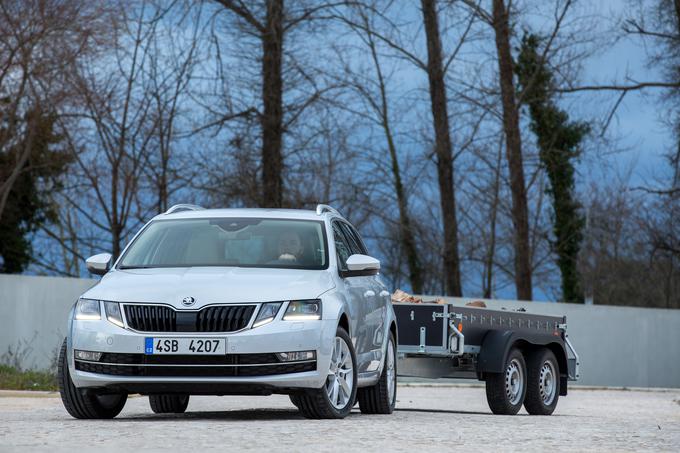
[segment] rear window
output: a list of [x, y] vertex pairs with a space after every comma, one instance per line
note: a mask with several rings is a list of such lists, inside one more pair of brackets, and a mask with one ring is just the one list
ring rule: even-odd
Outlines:
[[324, 225], [322, 221], [278, 219], [244, 218], [213, 218], [205, 219], [157, 220], [148, 225], [134, 241], [123, 256], [118, 267], [122, 269], [141, 268], [219, 266], [308, 269], [326, 269], [328, 265], [327, 248]]

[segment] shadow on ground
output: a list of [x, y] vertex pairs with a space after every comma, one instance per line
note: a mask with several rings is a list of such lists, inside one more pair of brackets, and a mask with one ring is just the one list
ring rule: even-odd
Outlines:
[[[432, 413], [454, 414], [461, 415], [493, 415], [489, 412], [466, 411], [456, 410], [433, 409], [415, 408], [396, 408], [395, 411], [400, 412], [409, 412]], [[525, 414], [517, 414], [520, 416]]]
[[[114, 420], [125, 421], [167, 421], [190, 420], [256, 421], [297, 420], [305, 419], [296, 409], [249, 409], [245, 410], [191, 412], [187, 412], [183, 414], [154, 414], [154, 413], [125, 416], [119, 416]], [[486, 412], [415, 408], [397, 408], [394, 412], [407, 412], [441, 414], [468, 415], [480, 415], [489, 416], [493, 414]], [[356, 407], [348, 417], [361, 416], [361, 412]], [[519, 417], [527, 414], [518, 414]]]
[[157, 414], [151, 413], [116, 417], [115, 421], [160, 421], [197, 420], [248, 421], [256, 421], [295, 420], [304, 419], [296, 409], [252, 409], [250, 410], [212, 411], [206, 411], [188, 412], [181, 414]]

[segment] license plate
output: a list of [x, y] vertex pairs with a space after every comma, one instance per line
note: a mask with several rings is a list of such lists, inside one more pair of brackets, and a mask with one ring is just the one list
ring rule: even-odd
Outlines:
[[145, 354], [150, 355], [160, 354], [183, 355], [222, 355], [226, 354], [226, 338], [201, 338], [179, 337], [175, 338], [159, 337], [145, 337]]

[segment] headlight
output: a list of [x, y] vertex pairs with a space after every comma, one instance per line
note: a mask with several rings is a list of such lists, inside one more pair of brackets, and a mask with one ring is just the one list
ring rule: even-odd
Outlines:
[[116, 302], [110, 302], [106, 301], [108, 302], [104, 302], [104, 306], [106, 314], [107, 319], [114, 324], [120, 327], [124, 327], [120, 305]]
[[284, 315], [283, 320], [317, 320], [321, 319], [321, 302], [318, 298], [314, 300], [310, 300], [290, 301]]
[[273, 303], [266, 303], [262, 304], [255, 320], [252, 327], [258, 327], [266, 324], [274, 320], [282, 304], [281, 302], [277, 302]]
[[101, 319], [101, 314], [100, 303], [98, 300], [84, 299], [79, 299], [76, 305], [75, 314], [75, 319], [80, 320], [97, 320]]

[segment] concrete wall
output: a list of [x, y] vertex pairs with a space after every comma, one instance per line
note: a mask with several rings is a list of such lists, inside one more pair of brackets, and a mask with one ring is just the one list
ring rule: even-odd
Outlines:
[[[569, 337], [581, 357], [581, 385], [648, 387], [680, 387], [680, 310], [673, 310], [547, 303], [486, 300], [489, 308], [499, 309], [503, 307], [510, 309], [522, 307], [533, 313], [552, 315], [567, 315]], [[23, 352], [22, 365], [27, 368], [48, 368], [66, 332], [66, 318], [69, 310], [79, 295], [97, 282], [93, 279], [71, 279], [67, 278], [0, 275], [0, 356], [5, 359], [10, 348]], [[448, 299], [455, 304], [463, 304], [473, 299]]]
[[18, 353], [20, 363], [23, 368], [31, 368], [46, 369], [50, 367], [66, 333], [68, 312], [79, 296], [86, 290], [95, 284], [98, 280], [55, 277], [44, 277], [9, 275], [0, 275], [0, 362], [14, 362], [13, 357], [9, 357], [11, 351], [13, 356]]

